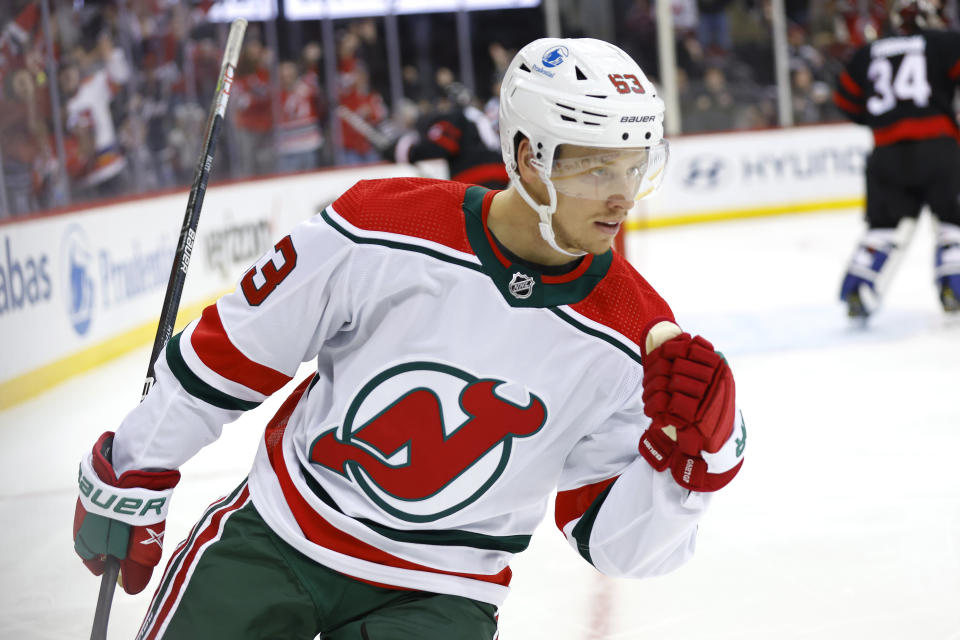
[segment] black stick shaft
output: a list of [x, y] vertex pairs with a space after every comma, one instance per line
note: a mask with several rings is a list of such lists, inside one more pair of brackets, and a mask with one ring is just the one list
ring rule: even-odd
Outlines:
[[[225, 114], [241, 45], [247, 22], [241, 18], [232, 23], [225, 50], [216, 91], [209, 112], [202, 150], [196, 169], [167, 286], [143, 388], [141, 399], [147, 395], [155, 380], [155, 365], [160, 353], [173, 333], [178, 309], [195, 241], [197, 228], [217, 142]], [[120, 560], [108, 555], [105, 562], [90, 640], [106, 640], [107, 627], [114, 593], [119, 576]]]

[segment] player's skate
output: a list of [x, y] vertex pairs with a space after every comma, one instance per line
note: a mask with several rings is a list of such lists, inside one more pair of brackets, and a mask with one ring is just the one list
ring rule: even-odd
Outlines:
[[906, 218], [894, 229], [868, 229], [861, 240], [851, 260], [841, 286], [840, 298], [847, 306], [848, 316], [854, 320], [863, 322], [878, 309], [890, 278], [895, 270], [902, 248], [908, 244], [915, 227], [915, 219]]
[[949, 224], [941, 224], [938, 229], [935, 259], [935, 276], [941, 302], [945, 311], [952, 313], [960, 312], [960, 227]]

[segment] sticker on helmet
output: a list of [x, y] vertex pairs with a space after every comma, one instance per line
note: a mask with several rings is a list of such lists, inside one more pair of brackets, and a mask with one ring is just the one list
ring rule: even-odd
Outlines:
[[618, 93], [625, 94], [633, 93], [644, 94], [645, 90], [635, 74], [609, 74], [608, 77], [613, 85], [617, 89]]
[[555, 46], [547, 51], [542, 57], [542, 64], [546, 67], [551, 68], [556, 67], [563, 63], [565, 59], [569, 56], [569, 51], [567, 47], [563, 46]]

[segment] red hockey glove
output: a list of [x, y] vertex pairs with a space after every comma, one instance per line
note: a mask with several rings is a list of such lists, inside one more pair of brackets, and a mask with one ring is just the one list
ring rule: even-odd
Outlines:
[[[643, 386], [644, 412], [651, 418], [652, 424], [642, 438], [639, 449], [641, 453], [656, 470], [661, 471], [669, 467], [676, 481], [688, 489], [700, 491], [713, 491], [725, 485], [739, 469], [739, 461], [732, 470], [724, 463], [708, 465], [707, 461], [730, 442], [736, 414], [734, 380], [728, 365], [708, 341], [699, 336], [693, 338], [670, 321], [655, 321], [644, 331], [643, 350], [644, 373]], [[743, 445], [738, 445], [739, 454], [735, 457], [741, 460]], [[729, 454], [722, 458], [729, 463]]]
[[148, 583], [153, 569], [161, 559], [165, 520], [171, 494], [180, 478], [180, 471], [127, 471], [117, 479], [111, 460], [113, 432], [106, 432], [99, 439], [91, 452], [81, 460], [79, 472], [79, 497], [76, 505], [74, 523], [74, 547], [86, 566], [97, 576], [104, 572], [105, 556], [112, 556], [120, 560], [120, 585], [130, 594], [140, 593]]
[[732, 372], [723, 357], [713, 349], [713, 345], [701, 337], [679, 332], [679, 327], [671, 323], [660, 322], [646, 330], [643, 348], [644, 375], [643, 388], [644, 412], [661, 427], [672, 425], [677, 428], [678, 443], [684, 452], [693, 455], [700, 451], [715, 452], [727, 441], [733, 429], [735, 406], [735, 390]]
[[691, 491], [708, 492], [719, 490], [728, 484], [739, 471], [742, 465], [746, 439], [746, 431], [741, 417], [738, 412], [736, 422], [736, 430], [718, 452], [710, 453], [703, 451], [696, 455], [690, 455], [682, 452], [679, 445], [661, 428], [654, 426], [649, 427], [641, 438], [639, 449], [642, 456], [658, 471], [663, 471], [669, 468], [674, 480], [681, 486]]

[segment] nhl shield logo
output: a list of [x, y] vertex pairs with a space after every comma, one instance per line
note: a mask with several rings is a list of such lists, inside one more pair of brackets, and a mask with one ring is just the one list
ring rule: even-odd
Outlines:
[[512, 277], [509, 283], [508, 288], [510, 292], [515, 298], [522, 299], [526, 299], [531, 296], [535, 280], [530, 276], [519, 272], [515, 272]]

